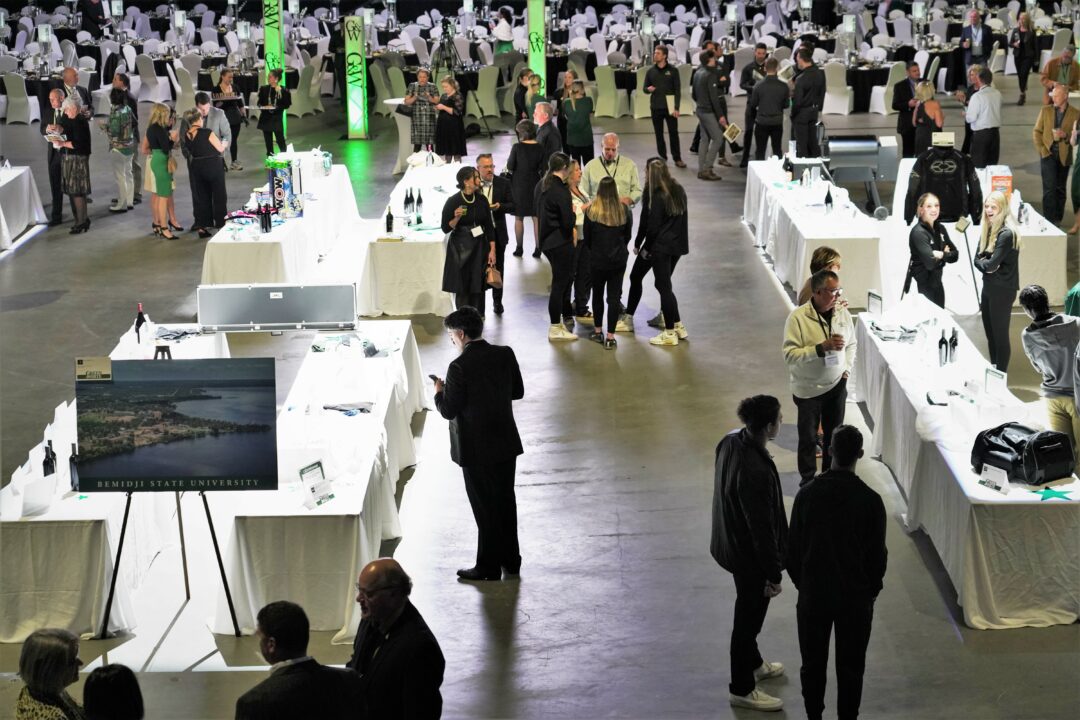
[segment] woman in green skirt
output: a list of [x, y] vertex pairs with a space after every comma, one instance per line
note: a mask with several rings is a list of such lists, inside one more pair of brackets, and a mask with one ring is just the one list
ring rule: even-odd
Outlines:
[[504, 6], [498, 9], [499, 18], [492, 32], [494, 38], [496, 42], [494, 51], [496, 54], [513, 51], [513, 16], [510, 8]]
[[150, 115], [146, 136], [147, 145], [150, 151], [149, 169], [152, 177], [153, 189], [152, 209], [154, 233], [166, 239], [176, 239], [169, 228], [169, 212], [168, 207], [173, 191], [173, 173], [170, 169], [170, 155], [178, 136], [178, 131], [172, 129], [172, 115], [169, 107], [163, 104], [155, 104]]

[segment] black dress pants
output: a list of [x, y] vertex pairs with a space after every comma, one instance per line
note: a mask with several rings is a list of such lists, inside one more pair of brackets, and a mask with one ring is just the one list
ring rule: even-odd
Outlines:
[[815, 158], [820, 156], [820, 149], [817, 136], [817, 123], [815, 119], [811, 121], [792, 121], [792, 130], [796, 145], [797, 156], [804, 158]]
[[[608, 333], [614, 333], [620, 312], [623, 280], [626, 266], [625, 262], [615, 267], [591, 267], [594, 324], [597, 329], [605, 328]], [[607, 297], [607, 315], [605, 324], [604, 305], [604, 299], [605, 289]]]
[[797, 429], [798, 433], [797, 464], [801, 479], [800, 486], [804, 485], [812, 479], [817, 472], [816, 459], [816, 449], [817, 431], [819, 424], [823, 431], [822, 472], [830, 467], [829, 447], [833, 431], [844, 422], [846, 399], [846, 379], [841, 379], [833, 388], [819, 396], [811, 398], [793, 397], [797, 410]]
[[1009, 329], [1012, 308], [1018, 290], [998, 287], [988, 284], [984, 279], [980, 305], [983, 326], [987, 338], [990, 364], [1002, 372], [1007, 372], [1011, 353]]
[[1014, 59], [1017, 72], [1017, 76], [1019, 89], [1022, 94], [1026, 94], [1027, 83], [1028, 77], [1033, 65], [1034, 58], [1023, 56]]
[[50, 145], [48, 151], [48, 167], [51, 197], [51, 221], [61, 222], [64, 197], [62, 186], [62, 154]]
[[690, 152], [694, 153], [698, 152], [700, 142], [701, 134], [701, 129], [700, 124], [695, 128], [695, 130], [690, 147]]
[[910, 127], [899, 133], [902, 141], [902, 158], [911, 158], [915, 157], [915, 127]]
[[917, 284], [919, 293], [941, 308], [945, 308], [945, 293], [943, 285], [941, 273], [936, 273], [915, 280]]
[[802, 662], [800, 676], [805, 709], [809, 720], [819, 720], [822, 716], [826, 689], [830, 636], [835, 632], [836, 642], [837, 711], [839, 720], [855, 720], [858, 716], [861, 700], [866, 653], [871, 632], [874, 602], [854, 600], [811, 602], [800, 597], [797, 603], [798, 637]]
[[227, 198], [223, 161], [218, 155], [204, 158], [193, 158], [189, 163], [190, 183], [192, 192], [193, 208], [196, 228], [224, 227]]
[[764, 593], [766, 578], [757, 574], [734, 574], [736, 596], [733, 623], [730, 641], [730, 655], [731, 681], [729, 685], [729, 692], [734, 695], [743, 696], [750, 694], [756, 686], [754, 671], [762, 665], [763, 659], [758, 648], [757, 639], [766, 616], [770, 600]]
[[[753, 113], [748, 110], [744, 115], [744, 133], [745, 143], [743, 147], [741, 162], [741, 167], [746, 167], [751, 157], [751, 147], [756, 143], [760, 149], [762, 144], [757, 133], [756, 116], [756, 112]], [[778, 149], [783, 127], [778, 128], [776, 144], [773, 149]], [[764, 159], [758, 158], [755, 153], [755, 159]]]
[[511, 572], [519, 572], [521, 561], [517, 530], [517, 513], [514, 483], [515, 479], [516, 457], [495, 463], [462, 467], [466, 490], [478, 529], [477, 553], [475, 567], [482, 572], [494, 574], [502, 567]]
[[581, 167], [582, 167], [594, 158], [594, 148], [592, 144], [583, 146], [566, 146], [567, 152], [572, 159], [578, 161]]
[[1048, 157], [1040, 159], [1040, 167], [1043, 190], [1043, 214], [1052, 224], [1059, 224], [1065, 212], [1066, 188], [1070, 166], [1059, 163], [1057, 152], [1053, 152]]
[[678, 132], [678, 119], [671, 115], [666, 108], [662, 110], [652, 109], [651, 116], [656, 140], [657, 154], [666, 161], [668, 157], [667, 147], [665, 143], [663, 132], [664, 125], [666, 122], [671, 149], [671, 155], [674, 161], [678, 162], [682, 161]]
[[573, 264], [573, 307], [575, 316], [583, 316], [588, 310], [591, 293], [592, 284], [590, 255], [589, 248], [580, 240], [574, 249]]
[[630, 285], [628, 293], [628, 300], [624, 311], [630, 315], [634, 314], [639, 303], [643, 289], [643, 279], [652, 268], [651, 256], [648, 258], [638, 253], [631, 269], [630, 280]]
[[989, 165], [998, 164], [1000, 151], [1000, 135], [998, 127], [971, 132], [972, 137], [970, 154], [974, 166], [981, 169]]
[[[755, 160], [764, 160], [766, 156], [766, 143], [768, 142], [772, 148], [772, 155], [778, 157], [783, 157], [782, 142], [782, 125], [771, 126], [756, 124], [754, 130], [754, 136], [756, 145], [755, 156]], [[749, 142], [746, 147], [749, 148]]]
[[231, 140], [230, 145], [231, 162], [237, 162], [238, 152], [238, 138], [242, 125], [241, 123], [233, 124], [230, 123]]
[[973, 131], [971, 129], [969, 124], [966, 121], [964, 125], [965, 130], [964, 139], [962, 145], [961, 152], [970, 155], [973, 135]]
[[276, 140], [279, 151], [284, 151], [286, 147], [284, 131], [280, 125], [271, 130], [263, 130], [264, 141], [267, 155], [272, 155], [274, 152], [274, 141]]
[[550, 324], [555, 325], [561, 323], [563, 317], [573, 317], [573, 312], [570, 301], [570, 295], [572, 282], [574, 247], [571, 242], [542, 251], [548, 259], [552, 269], [552, 280], [548, 306]]
[[676, 322], [680, 322], [680, 318], [677, 299], [672, 288], [671, 276], [680, 257], [657, 252], [651, 256], [654, 278], [654, 285], [660, 296], [662, 310], [666, 329], [673, 329]]

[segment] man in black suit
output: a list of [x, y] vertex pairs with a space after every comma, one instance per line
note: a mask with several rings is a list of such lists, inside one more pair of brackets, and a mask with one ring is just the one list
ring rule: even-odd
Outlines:
[[562, 151], [562, 143], [560, 134], [556, 125], [551, 120], [553, 112], [551, 104], [546, 102], [538, 102], [534, 108], [533, 119], [537, 126], [536, 141], [545, 149], [541, 166], [546, 170], [549, 158], [554, 154]]
[[[513, 215], [513, 199], [510, 179], [496, 175], [494, 160], [490, 153], [477, 155], [477, 169], [481, 178], [481, 192], [487, 200], [492, 213], [492, 219], [496, 232], [496, 259], [495, 266], [505, 283], [504, 261], [506, 248], [508, 241], [507, 217]], [[504, 287], [492, 288], [493, 311], [500, 316], [504, 311], [502, 300]]]
[[478, 543], [475, 567], [456, 572], [464, 580], [500, 580], [502, 568], [512, 575], [519, 573], [521, 561], [518, 539], [516, 501], [514, 489], [516, 458], [523, 450], [513, 414], [512, 401], [524, 397], [523, 380], [512, 348], [488, 344], [482, 337], [483, 321], [475, 308], [465, 306], [448, 315], [443, 322], [452, 341], [462, 354], [449, 365], [446, 381], [435, 378], [435, 404], [441, 415], [450, 421], [451, 458], [462, 467], [466, 490], [478, 529]]
[[290, 720], [303, 717], [346, 720], [361, 717], [361, 680], [353, 673], [345, 670], [323, 666], [307, 654], [309, 623], [302, 607], [287, 601], [276, 601], [262, 608], [258, 613], [256, 634], [262, 655], [271, 665], [271, 675], [240, 697], [236, 702], [235, 720]]
[[817, 133], [818, 114], [822, 108], [826, 89], [826, 81], [823, 71], [814, 64], [811, 47], [801, 46], [796, 55], [796, 64], [800, 71], [794, 82], [791, 110], [792, 133], [796, 143], [797, 157], [814, 158], [821, 156]]
[[[54, 147], [52, 143], [46, 143], [50, 187], [51, 193], [51, 205], [49, 225], [53, 226], [61, 223], [64, 198], [62, 187], [62, 153]], [[65, 97], [64, 90], [57, 88], [50, 91], [48, 96], [50, 108], [40, 124], [41, 131], [44, 136], [50, 128], [61, 134], [63, 113], [59, 110]]]
[[77, 84], [79, 79], [77, 69], [72, 67], [65, 67], [62, 72], [63, 86], [62, 90], [66, 98], [73, 96], [78, 98], [83, 112], [89, 116], [92, 108], [91, 100], [91, 96], [88, 89]]
[[411, 580], [398, 563], [389, 557], [369, 562], [361, 571], [357, 584], [357, 600], [361, 608], [361, 621], [354, 644], [353, 654], [346, 666], [360, 676], [364, 713], [356, 716], [384, 720], [435, 720], [441, 716], [442, 704], [440, 689], [445, 668], [445, 661], [439, 644], [420, 614], [408, 599], [412, 588]]
[[895, 84], [892, 103], [892, 109], [898, 111], [897, 132], [902, 138], [902, 158], [914, 157], [914, 147], [915, 127], [912, 116], [917, 103], [914, 95], [916, 86], [920, 79], [920, 69], [918, 64], [910, 61], [907, 65], [907, 77]]

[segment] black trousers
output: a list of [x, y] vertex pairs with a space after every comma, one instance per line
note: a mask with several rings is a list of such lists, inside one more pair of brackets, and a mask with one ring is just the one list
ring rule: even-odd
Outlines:
[[821, 153], [818, 141], [817, 126], [816, 120], [811, 121], [792, 121], [792, 133], [796, 143], [796, 148], [798, 157], [809, 158], [819, 157]]
[[466, 490], [478, 529], [477, 551], [475, 567], [485, 573], [497, 573], [501, 567], [516, 573], [520, 569], [521, 561], [517, 529], [517, 513], [514, 483], [515, 479], [516, 458], [496, 463], [462, 467]]
[[264, 141], [267, 155], [274, 154], [274, 141], [276, 140], [279, 151], [284, 151], [286, 147], [284, 131], [280, 126], [270, 130], [263, 130]]
[[911, 127], [899, 133], [902, 141], [902, 158], [910, 158], [915, 157], [915, 127]]
[[971, 132], [972, 137], [970, 155], [975, 168], [983, 168], [989, 165], [998, 164], [1000, 151], [1000, 135], [998, 127]]
[[594, 158], [594, 148], [592, 144], [584, 146], [566, 146], [568, 153], [572, 160], [577, 160], [582, 167]]
[[623, 263], [615, 267], [607, 267], [601, 268], [594, 265], [590, 268], [592, 279], [592, 289], [594, 324], [597, 329], [605, 328], [604, 299], [605, 290], [607, 297], [606, 331], [613, 334], [620, 314], [622, 288], [626, 265]]
[[455, 305], [458, 310], [467, 305], [475, 308], [481, 316], [485, 316], [485, 306], [486, 296], [483, 291], [478, 293], [455, 293]]
[[743, 696], [750, 694], [756, 686], [753, 672], [764, 663], [757, 644], [757, 637], [761, 631], [770, 601], [764, 594], [766, 578], [756, 574], [735, 574], [736, 597], [729, 651], [730, 655], [731, 679], [729, 686], [729, 692], [734, 695]]
[[570, 301], [570, 294], [572, 282], [574, 249], [572, 242], [542, 251], [548, 259], [552, 269], [552, 280], [548, 306], [550, 324], [555, 325], [561, 323], [563, 317], [572, 317], [573, 313]]
[[945, 308], [945, 293], [941, 273], [936, 273], [933, 275], [925, 276], [921, 279], [915, 279], [919, 293], [941, 308]]
[[[505, 272], [504, 267], [506, 242], [496, 241], [496, 260], [495, 267], [503, 278], [503, 283], [505, 286]], [[503, 296], [503, 287], [498, 288], [491, 288], [493, 304], [501, 304]], [[505, 219], [502, 221], [505, 223]]]
[[830, 636], [835, 633], [836, 643], [837, 710], [839, 720], [855, 720], [858, 716], [861, 700], [866, 653], [870, 637], [873, 615], [873, 601], [846, 600], [842, 602], [810, 602], [800, 597], [797, 603], [798, 637], [802, 662], [800, 676], [805, 709], [809, 720], [819, 720], [823, 714], [830, 640]]
[[48, 151], [48, 168], [51, 197], [51, 219], [56, 222], [60, 222], [62, 218], [62, 212], [64, 200], [64, 195], [62, 189], [62, 153], [53, 149], [50, 144]]
[[671, 155], [675, 162], [682, 161], [678, 132], [678, 119], [668, 113], [666, 108], [662, 110], [652, 109], [651, 116], [656, 140], [657, 154], [666, 161], [668, 157], [667, 147], [665, 143], [663, 132], [664, 125], [666, 122], [671, 151]]
[[[758, 147], [762, 147], [762, 143], [757, 134], [756, 113], [752, 113], [748, 111], [744, 113], [744, 143], [741, 161], [741, 166], [746, 168], [751, 157], [751, 148], [756, 142]], [[776, 145], [774, 145], [774, 150], [778, 149], [782, 132], [782, 128], [779, 128], [777, 136]], [[764, 159], [758, 158], [755, 153], [755, 159]]]
[[962, 145], [961, 152], [965, 154], [970, 154], [973, 134], [969, 124], [966, 121], [964, 125], [965, 130], [964, 139]]
[[573, 307], [575, 316], [583, 316], [588, 310], [592, 286], [591, 265], [589, 248], [580, 240], [574, 249], [572, 273], [573, 271]]
[[188, 164], [195, 222], [195, 228], [223, 227], [225, 223], [227, 196], [223, 160], [217, 156], [200, 159], [194, 157]]
[[816, 459], [816, 448], [817, 430], [820, 423], [823, 433], [822, 472], [830, 467], [829, 447], [833, 431], [844, 422], [846, 399], [846, 379], [841, 379], [832, 389], [814, 398], [805, 398], [793, 397], [797, 410], [797, 429], [798, 433], [797, 464], [801, 479], [800, 487], [810, 481], [817, 474]]
[[644, 257], [640, 254], [638, 254], [631, 269], [630, 280], [630, 285], [628, 293], [628, 300], [624, 311], [632, 316], [635, 312], [638, 304], [639, 304], [643, 289], [643, 279], [652, 268], [651, 258]]
[[230, 148], [231, 160], [234, 164], [237, 160], [238, 154], [238, 137], [243, 123], [230, 124], [231, 137]]
[[1011, 353], [1009, 329], [1012, 307], [1017, 295], [1017, 290], [997, 287], [987, 284], [984, 279], [980, 305], [982, 321], [988, 344], [990, 363], [1000, 371], [1007, 372]]
[[[755, 156], [755, 160], [764, 160], [766, 156], [766, 142], [770, 142], [772, 149], [772, 155], [778, 157], [783, 157], [782, 142], [782, 125], [772, 126], [757, 124], [754, 128], [754, 136], [756, 145]], [[749, 142], [745, 148], [749, 149]]]
[[676, 322], [680, 322], [680, 318], [677, 299], [672, 288], [671, 276], [680, 257], [661, 253], [653, 253], [651, 257], [654, 277], [654, 285], [660, 296], [661, 302], [661, 309], [663, 313], [666, 329], [673, 329]]
[[1022, 94], [1026, 94], [1027, 83], [1028, 77], [1033, 65], [1034, 57], [1022, 57], [1018, 58], [1014, 58], [1017, 72], [1018, 83], [1019, 89]]
[[1059, 163], [1058, 155], [1055, 151], [1049, 156], [1040, 160], [1040, 167], [1043, 190], [1043, 215], [1052, 223], [1056, 225], [1062, 220], [1065, 209], [1067, 180], [1070, 166]]

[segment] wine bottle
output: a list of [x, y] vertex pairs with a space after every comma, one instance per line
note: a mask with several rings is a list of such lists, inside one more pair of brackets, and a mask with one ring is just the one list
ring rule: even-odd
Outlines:
[[794, 166], [789, 156], [785, 156], [782, 167], [783, 170], [786, 174], [788, 182], [789, 181], [793, 180]]
[[955, 362], [956, 351], [958, 346], [958, 332], [956, 328], [953, 328], [949, 342], [949, 356], [948, 360], [950, 363]]
[[827, 213], [831, 212], [833, 208], [833, 199], [831, 193], [831, 185], [827, 190], [824, 202]]
[[43, 474], [46, 477], [55, 473], [56, 469], [56, 457], [52, 447], [52, 442], [50, 439], [44, 449]]
[[404, 214], [407, 216], [411, 215], [413, 211], [413, 198], [411, 188], [407, 189], [404, 204]]
[[78, 458], [77, 453], [77, 447], [76, 443], [71, 443], [71, 453], [69, 459], [69, 470], [71, 491], [79, 492]]
[[942, 329], [941, 337], [938, 343], [939, 355], [939, 365], [943, 367], [948, 362], [948, 354], [949, 342], [946, 337], [946, 331]]
[[417, 224], [420, 224], [423, 210], [423, 205], [421, 192], [418, 188], [415, 200], [415, 209], [417, 220]]
[[393, 228], [394, 220], [391, 209], [391, 206], [388, 204], [386, 216], [386, 233], [393, 233]]
[[138, 302], [137, 305], [137, 313], [134, 326], [138, 343], [141, 343], [141, 327], [147, 322], [144, 314], [142, 302]]

